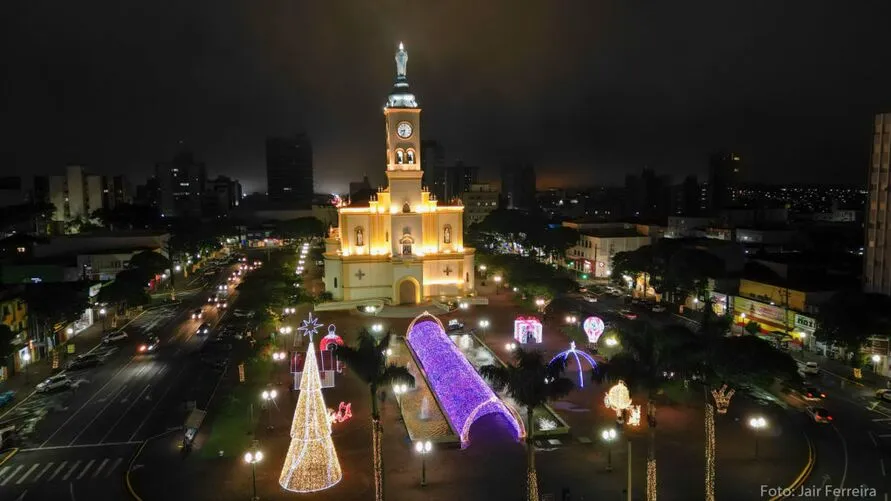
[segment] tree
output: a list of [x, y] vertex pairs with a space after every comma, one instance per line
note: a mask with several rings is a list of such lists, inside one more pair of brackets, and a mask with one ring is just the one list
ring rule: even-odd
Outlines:
[[352, 346], [340, 346], [335, 352], [336, 357], [344, 362], [369, 388], [371, 400], [372, 414], [373, 465], [375, 488], [375, 501], [384, 500], [384, 473], [382, 447], [382, 437], [383, 429], [380, 418], [380, 413], [378, 401], [378, 390], [400, 382], [414, 386], [414, 378], [405, 367], [395, 365], [388, 362], [386, 352], [389, 346], [392, 334], [388, 332], [378, 343], [374, 338], [364, 327], [360, 332], [356, 344]]
[[485, 365], [480, 370], [480, 374], [491, 382], [492, 386], [499, 392], [505, 390], [518, 403], [526, 408], [527, 491], [527, 501], [539, 501], [537, 474], [535, 463], [534, 436], [534, 411], [548, 402], [565, 396], [574, 388], [571, 380], [562, 376], [565, 369], [565, 359], [559, 359], [549, 365], [539, 351], [527, 351], [519, 346], [513, 353], [514, 363], [508, 366], [496, 365]]
[[123, 270], [117, 274], [114, 280], [101, 288], [99, 294], [99, 301], [111, 304], [121, 305], [125, 308], [129, 308], [148, 304], [150, 301], [150, 297], [146, 291], [148, 281], [152, 278], [154, 274], [140, 268]]
[[129, 267], [143, 270], [153, 276], [162, 273], [170, 267], [170, 260], [158, 252], [150, 251], [143, 251], [132, 256], [129, 262]]
[[106, 208], [102, 208], [95, 211], [92, 215], [94, 219], [99, 221], [105, 228], [112, 230], [131, 229], [149, 229], [159, 226], [161, 219], [159, 210], [155, 207], [145, 205], [141, 205], [122, 203], [118, 203], [112, 209]]
[[52, 283], [28, 284], [25, 289], [24, 296], [28, 306], [29, 330], [32, 338], [45, 343], [46, 336], [54, 334], [54, 326], [59, 323], [74, 321], [82, 315], [88, 304], [85, 282]]
[[817, 316], [818, 327], [815, 333], [816, 338], [827, 344], [836, 344], [842, 346], [849, 353], [851, 364], [855, 366], [861, 363], [860, 350], [869, 337], [877, 335], [887, 336], [891, 331], [891, 298], [883, 295], [852, 290], [836, 293], [826, 304], [822, 305]]
[[754, 321], [750, 321], [745, 325], [744, 330], [750, 335], [756, 335], [761, 332], [760, 326], [758, 322]]
[[716, 344], [714, 357], [711, 366], [711, 371], [722, 381], [729, 385], [742, 386], [752, 384], [770, 386], [777, 379], [786, 382], [797, 382], [801, 379], [798, 373], [798, 365], [790, 355], [777, 349], [768, 342], [756, 336], [733, 336], [723, 338]]
[[325, 235], [326, 229], [324, 223], [320, 220], [314, 217], [304, 217], [282, 222], [278, 224], [278, 232], [282, 237], [292, 239], [307, 239], [315, 237], [320, 237]]

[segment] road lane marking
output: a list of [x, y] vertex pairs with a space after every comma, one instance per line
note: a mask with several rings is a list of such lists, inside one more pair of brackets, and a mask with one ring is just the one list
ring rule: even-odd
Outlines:
[[125, 382], [118, 390], [115, 395], [109, 398], [108, 402], [104, 405], [100, 411], [94, 415], [94, 416], [81, 430], [73, 439], [68, 445], [70, 446], [75, 444], [78, 439], [85, 431], [91, 427], [91, 426], [108, 408], [124, 390], [128, 386]]
[[69, 470], [63, 477], [62, 480], [66, 482], [69, 478], [78, 467], [82, 461], [81, 460], [77, 460]]
[[95, 459], [91, 459], [86, 465], [79, 475], [78, 475], [76, 479], [79, 480], [83, 478], [91, 468], [95, 461]]
[[0, 478], [2, 478], [5, 472], [9, 471], [12, 468], [9, 466], [4, 467], [0, 468]]
[[74, 494], [73, 483], [73, 482], [69, 484], [70, 488], [70, 491], [71, 501], [76, 501]]
[[68, 461], [63, 461], [54, 472], [47, 480], [52, 481], [60, 472], [66, 465]]
[[[145, 417], [133, 433], [129, 438], [128, 441], [133, 441], [136, 436], [141, 429], [160, 403], [163, 401], [167, 394], [174, 385], [173, 384], [169, 384], [164, 392], [152, 408], [146, 415]], [[183, 366], [174, 378], [174, 380], [178, 380], [179, 377], [188, 365], [189, 364], [183, 364]]]
[[34, 477], [33, 481], [35, 482], [39, 481], [39, 480], [42, 476], [54, 463], [55, 462], [50, 462]]
[[108, 447], [126, 445], [132, 445], [141, 443], [141, 441], [120, 441], [116, 442], [97, 443], [89, 444], [84, 444], [60, 446], [36, 447], [38, 448], [21, 449], [20, 452], [26, 452], [69, 449], [87, 448], [104, 447]]
[[22, 475], [16, 483], [16, 485], [18, 485], [24, 482], [27, 478], [39, 465], [39, 463], [36, 463]]
[[880, 435], [876, 435], [880, 438], [887, 438], [891, 437], [891, 434], [878, 434]]
[[119, 464], [122, 462], [122, 458], [117, 458], [107, 471], [106, 475], [105, 473], [105, 478], [108, 478]]
[[108, 463], [109, 459], [105, 458], [99, 465], [95, 471], [94, 472], [91, 478], [97, 478], [98, 476], [101, 472], [106, 464]]
[[19, 466], [0, 482], [0, 486], [4, 486], [25, 466], [23, 465], [19, 465]]
[[874, 447], [878, 447], [878, 444], [874, 434], [873, 435], [872, 431], [867, 431], [868, 435], [874, 445]]
[[100, 440], [100, 443], [103, 443], [107, 437], [108, 437], [127, 415], [140, 400], [143, 394], [151, 388], [151, 384], [146, 384], [143, 389], [136, 398], [134, 398], [130, 404], [103, 436]]
[[26, 490], [21, 493], [21, 494], [17, 499], [16, 497], [16, 501], [23, 501], [28, 491]]
[[841, 481], [838, 487], [838, 495], [837, 493], [833, 501], [838, 501], [844, 489], [848, 467], [848, 450], [847, 443], [843, 435], [839, 430], [837, 426], [833, 425], [832, 427], [835, 431], [839, 437], [841, 441], [843, 446], [844, 458], [844, 466]]
[[126, 368], [133, 363], [133, 357], [112, 375], [107, 382], [88, 399], [82, 406], [69, 416], [69, 418], [58, 427], [41, 445], [41, 447], [46, 446], [46, 444], [70, 422], [100, 393], [109, 385], [116, 380], [118, 375]]
[[875, 418], [877, 419], [872, 419], [873, 422], [884, 422], [891, 421], [891, 418]]

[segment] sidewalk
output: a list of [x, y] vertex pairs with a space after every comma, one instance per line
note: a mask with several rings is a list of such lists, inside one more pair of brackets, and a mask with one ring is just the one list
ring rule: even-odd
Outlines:
[[[52, 370], [53, 353], [49, 352], [46, 357], [27, 366], [27, 370], [22, 370], [14, 374], [5, 381], [0, 382], [0, 393], [10, 390], [16, 392], [16, 400], [20, 401], [33, 391], [36, 385], [59, 370]], [[102, 335], [102, 322], [98, 321], [62, 345], [56, 347], [60, 355], [59, 362], [59, 368], [64, 367], [68, 360], [87, 352], [100, 343]], [[68, 352], [68, 345], [74, 345], [74, 353]]]
[[861, 371], [862, 377], [856, 380], [853, 375], [853, 368], [849, 365], [841, 361], [825, 357], [815, 352], [805, 351], [791, 353], [796, 360], [803, 362], [816, 362], [823, 371], [846, 381], [873, 389], [887, 388], [889, 383], [890, 379], [879, 374], [875, 373], [872, 366], [864, 366]]

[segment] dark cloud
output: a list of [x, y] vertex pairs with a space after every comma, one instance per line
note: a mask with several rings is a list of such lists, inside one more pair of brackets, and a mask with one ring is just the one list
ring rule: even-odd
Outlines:
[[340, 189], [364, 172], [383, 182], [383, 122], [380, 111], [392, 82], [394, 44], [403, 39], [409, 48], [409, 77], [424, 109], [423, 135], [443, 141], [450, 159], [461, 158], [484, 166], [492, 177], [501, 158], [518, 156], [537, 163], [544, 184], [613, 183], [646, 165], [679, 177], [687, 172], [703, 173], [708, 152], [725, 146], [743, 152], [751, 177], [770, 180], [862, 181], [868, 156], [872, 113], [891, 109], [891, 68], [886, 59], [886, 21], [891, 13], [889, 2], [788, 1], [784, 2], [696, 1], [683, 2], [464, 0], [429, 2], [343, 0], [335, 2], [208, 0], [141, 2], [98, 1], [70, 3], [37, 0], [0, 5], [4, 75], [0, 82], [0, 158], [19, 174], [56, 171], [67, 162], [82, 162], [102, 172], [128, 171], [139, 177], [148, 174], [154, 161], [169, 158], [180, 140], [190, 144], [215, 172], [242, 177], [255, 189], [264, 183], [263, 136], [307, 130], [315, 142], [318, 190]]

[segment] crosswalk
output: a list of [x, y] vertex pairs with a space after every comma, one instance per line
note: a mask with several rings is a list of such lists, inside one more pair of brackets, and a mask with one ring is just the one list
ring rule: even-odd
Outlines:
[[107, 478], [116, 473], [123, 460], [122, 456], [115, 458], [102, 458], [86, 460], [70, 460], [20, 465], [15, 465], [0, 467], [0, 487], [4, 487], [42, 482], [66, 481], [70, 482], [91, 480], [103, 478]]

